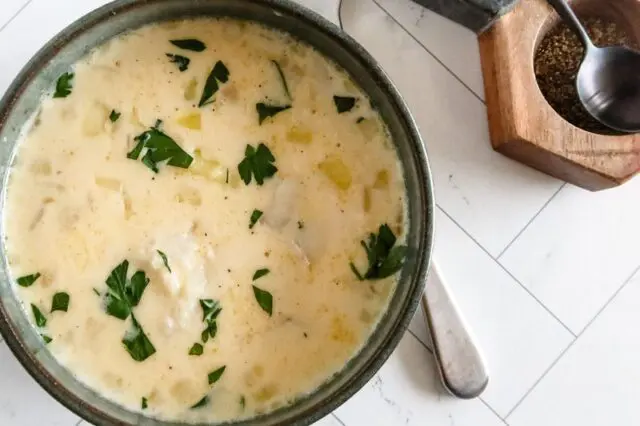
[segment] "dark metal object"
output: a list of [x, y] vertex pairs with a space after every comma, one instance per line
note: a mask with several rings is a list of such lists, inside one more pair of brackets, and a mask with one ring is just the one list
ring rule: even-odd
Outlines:
[[[94, 11], [69, 26], [43, 47], [21, 71], [0, 102], [0, 172], [2, 176], [0, 211], [3, 211], [9, 169], [22, 128], [38, 110], [42, 94], [50, 90], [59, 76], [92, 49], [118, 34], [154, 22], [199, 17], [227, 16], [253, 20], [289, 32], [312, 45], [347, 70], [374, 102], [388, 127], [404, 168], [405, 185], [408, 195], [409, 227], [407, 241], [412, 256], [402, 272], [388, 309], [365, 346], [341, 371], [312, 393], [272, 413], [234, 423], [241, 426], [307, 425], [326, 415], [344, 402], [364, 385], [377, 371], [395, 348], [414, 314], [423, 291], [432, 253], [434, 204], [430, 171], [423, 143], [408, 109], [393, 85], [377, 63], [359, 44], [320, 16], [288, 0], [118, 0]], [[176, 426], [180, 424], [151, 419], [139, 413], [131, 412], [106, 399], [80, 382], [67, 370], [60, 365], [44, 346], [15, 294], [5, 257], [0, 268], [0, 332], [18, 360], [42, 387], [68, 408], [94, 425], [152, 426]], [[0, 235], [4, 233], [0, 220]]]
[[620, 46], [598, 48], [592, 43], [586, 30], [565, 0], [548, 0], [560, 16], [579, 38], [585, 49], [585, 54], [576, 78], [576, 88], [581, 102], [589, 114], [603, 124], [617, 131], [631, 133], [640, 132], [640, 52], [629, 48]]
[[506, 13], [516, 4], [518, 0], [412, 0], [417, 3], [443, 16], [468, 28], [477, 33], [480, 33], [487, 29], [499, 18]]

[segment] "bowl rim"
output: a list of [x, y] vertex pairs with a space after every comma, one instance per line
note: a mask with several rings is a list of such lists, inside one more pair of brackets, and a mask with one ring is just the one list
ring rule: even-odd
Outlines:
[[[421, 182], [420, 189], [421, 195], [420, 220], [424, 220], [424, 235], [420, 235], [420, 245], [423, 256], [414, 260], [410, 276], [415, 283], [400, 307], [396, 323], [381, 340], [377, 351], [372, 352], [361, 368], [362, 374], [353, 377], [319, 404], [292, 419], [291, 425], [307, 425], [324, 417], [348, 400], [374, 376], [394, 351], [408, 326], [418, 306], [425, 284], [432, 257], [434, 240], [434, 201], [432, 175], [425, 146], [413, 116], [397, 88], [376, 60], [358, 42], [336, 25], [307, 7], [289, 0], [243, 0], [250, 3], [256, 3], [272, 8], [276, 13], [281, 11], [293, 15], [305, 25], [314, 27], [340, 44], [352, 56], [363, 63], [389, 101], [401, 122], [412, 145], [412, 160], [415, 164]], [[74, 21], [56, 34], [34, 54], [18, 73], [0, 100], [0, 130], [4, 127], [6, 120], [28, 85], [39, 76], [42, 67], [55, 57], [61, 49], [81, 34], [89, 32], [96, 26], [109, 20], [112, 15], [126, 13], [131, 10], [173, 0], [115, 0], [89, 12]], [[7, 312], [4, 304], [0, 302], [0, 334], [15, 357], [32, 378], [53, 398], [81, 418], [97, 425], [130, 425], [116, 420], [106, 412], [96, 408], [58, 383], [55, 377], [46, 370], [32, 351], [28, 349]]]

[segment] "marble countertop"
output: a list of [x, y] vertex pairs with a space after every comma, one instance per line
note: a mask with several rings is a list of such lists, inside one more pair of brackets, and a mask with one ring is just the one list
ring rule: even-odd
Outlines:
[[[462, 402], [447, 395], [439, 383], [421, 312], [417, 314], [393, 355], [374, 378], [350, 400], [320, 422], [319, 426], [393, 426], [397, 425], [464, 426], [567, 426], [640, 425], [640, 412], [635, 384], [640, 376], [640, 220], [640, 177], [619, 188], [593, 194], [542, 174], [494, 153], [490, 147], [476, 35], [406, 0], [342, 0], [341, 25], [380, 61], [410, 105], [426, 142], [434, 177], [436, 196], [436, 254], [453, 293], [482, 348], [491, 374], [490, 384], [481, 398]], [[101, 0], [0, 0], [0, 93], [5, 90], [21, 67], [49, 38], [78, 17], [107, 1]], [[50, 397], [26, 374], [0, 338], [0, 426], [72, 426], [85, 423]], [[325, 0], [305, 0], [307, 4], [328, 15], [335, 13], [335, 3]]]

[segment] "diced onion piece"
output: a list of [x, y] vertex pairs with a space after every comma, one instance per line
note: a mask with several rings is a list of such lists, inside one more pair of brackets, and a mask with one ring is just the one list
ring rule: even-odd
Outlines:
[[388, 188], [389, 180], [389, 174], [387, 170], [383, 169], [378, 172], [373, 187], [377, 189], [384, 189]]
[[121, 187], [121, 182], [118, 180], [110, 178], [98, 177], [96, 177], [95, 180], [96, 185], [101, 187], [107, 189], [114, 191], [120, 191]]
[[186, 128], [194, 130], [201, 130], [201, 112], [193, 112], [180, 116], [177, 121], [180, 125]]
[[341, 190], [347, 190], [350, 188], [352, 180], [351, 173], [349, 169], [341, 159], [334, 156], [330, 156], [318, 165], [319, 170], [323, 173]]
[[286, 137], [288, 141], [293, 143], [300, 144], [311, 144], [313, 136], [311, 131], [306, 128], [299, 126], [293, 125], [287, 132]]
[[363, 208], [365, 212], [369, 212], [371, 209], [371, 190], [367, 187], [365, 187], [363, 191]]
[[194, 206], [200, 206], [202, 201], [200, 193], [198, 190], [191, 188], [185, 188], [179, 192], [176, 196], [176, 200], [180, 203], [185, 203], [190, 204]]
[[208, 160], [203, 157], [200, 150], [196, 149], [194, 153], [194, 160], [188, 170], [192, 173], [220, 183], [225, 183], [226, 179], [227, 169], [223, 167], [217, 160]]
[[82, 124], [83, 135], [91, 137], [96, 136], [103, 132], [110, 112], [107, 107], [99, 103], [95, 103], [86, 109]]
[[359, 128], [362, 134], [367, 142], [374, 140], [380, 133], [380, 128], [377, 120], [370, 118], [365, 118], [358, 123]]
[[197, 84], [197, 80], [196, 78], [192, 78], [189, 82], [185, 88], [184, 92], [184, 96], [185, 100], [191, 101], [195, 99], [196, 97]]

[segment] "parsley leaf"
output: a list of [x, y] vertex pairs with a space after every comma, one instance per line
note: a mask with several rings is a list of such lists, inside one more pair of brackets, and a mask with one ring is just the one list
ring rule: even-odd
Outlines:
[[279, 113], [286, 110], [290, 109], [292, 105], [269, 105], [261, 102], [256, 104], [256, 110], [258, 114], [259, 122], [259, 126], [267, 119], [274, 116]]
[[369, 265], [367, 270], [364, 274], [360, 273], [353, 263], [350, 263], [350, 267], [359, 280], [373, 280], [382, 279], [391, 276], [402, 268], [407, 252], [407, 246], [395, 246], [396, 240], [395, 236], [387, 224], [384, 224], [379, 227], [378, 235], [370, 234], [368, 243], [360, 241], [367, 255]]
[[356, 100], [354, 97], [334, 96], [333, 99], [338, 113], [348, 112], [355, 106]]
[[154, 172], [158, 172], [157, 164], [168, 159], [167, 164], [172, 166], [186, 169], [191, 165], [193, 158], [187, 153], [170, 137], [154, 126], [151, 129], [140, 134], [134, 139], [138, 142], [135, 148], [127, 154], [127, 158], [137, 160], [143, 148], [147, 150], [141, 161]]
[[270, 272], [270, 270], [266, 268], [262, 268], [264, 269], [260, 269], [255, 272], [252, 279], [255, 281], [256, 280], [266, 275]]
[[172, 272], [171, 268], [170, 268], [166, 254], [159, 250], [157, 250], [158, 255], [159, 254], [163, 261], [164, 265], [170, 273]]
[[47, 335], [41, 334], [41, 336], [45, 345], [49, 344], [53, 339]]
[[245, 158], [238, 164], [238, 171], [242, 179], [246, 185], [250, 184], [253, 175], [258, 185], [262, 185], [264, 183], [264, 179], [272, 177], [278, 170], [274, 164], [275, 158], [267, 146], [262, 143], [260, 143], [256, 149], [252, 146], [248, 144], [245, 150]]
[[176, 64], [180, 72], [183, 72], [187, 70], [190, 63], [190, 59], [186, 57], [181, 55], [173, 54], [166, 53], [166, 56], [169, 58], [170, 62]]
[[255, 298], [258, 303], [263, 310], [271, 316], [272, 312], [273, 299], [271, 293], [270, 293], [255, 286], [252, 286], [253, 288]]
[[201, 107], [213, 102], [212, 96], [219, 90], [219, 83], [226, 83], [229, 78], [229, 71], [221, 60], [216, 62], [206, 81], [198, 106]]
[[17, 280], [17, 284], [22, 287], [29, 287], [42, 275], [38, 272], [38, 273], [20, 277]]
[[46, 326], [47, 320], [46, 318], [39, 309], [38, 307], [33, 304], [31, 304], [32, 311], [37, 327], [38, 327], [42, 328]]
[[201, 336], [203, 343], [206, 343], [210, 337], [212, 339], [216, 337], [217, 331], [217, 324], [216, 320], [222, 309], [219, 302], [215, 300], [211, 299], [200, 299], [200, 305], [203, 311], [203, 321], [206, 325], [206, 328], [202, 331]]
[[273, 60], [271, 61], [275, 66], [276, 68], [280, 78], [286, 95], [289, 100], [293, 100], [292, 99], [288, 85], [284, 74], [280, 65], [277, 61]]
[[190, 349], [188, 354], [194, 356], [199, 356], [203, 354], [203, 346], [199, 343], [194, 343], [192, 347]]
[[243, 411], [245, 408], [246, 404], [246, 400], [244, 395], [241, 395], [240, 398], [239, 402], [242, 409]]
[[146, 397], [142, 397], [141, 402], [141, 409], [143, 409], [143, 410], [148, 408], [148, 401]]
[[198, 52], [202, 52], [206, 49], [206, 45], [201, 41], [197, 39], [179, 39], [175, 40], [170, 40], [170, 43], [177, 47], [182, 49], [187, 50]]
[[263, 214], [263, 212], [259, 210], [255, 209], [254, 209], [252, 213], [250, 218], [249, 229], [252, 229]]
[[53, 297], [52, 302], [51, 313], [57, 310], [67, 312], [70, 300], [69, 294], [65, 292], [56, 292]]
[[203, 407], [207, 405], [209, 401], [209, 399], [208, 395], [206, 395], [200, 400], [189, 408], [193, 409], [197, 409]]
[[73, 88], [72, 81], [74, 77], [74, 73], [67, 72], [63, 74], [57, 79], [55, 92], [54, 93], [53, 98], [64, 98], [71, 94]]
[[156, 352], [155, 348], [144, 332], [142, 328], [133, 315], [131, 315], [132, 322], [132, 326], [129, 331], [126, 332], [122, 340], [122, 342], [126, 349], [134, 360], [141, 362], [145, 360]]
[[106, 281], [108, 290], [104, 297], [106, 309], [108, 314], [120, 319], [125, 320], [129, 315], [133, 307], [137, 306], [149, 281], [144, 271], [139, 270], [127, 282], [127, 275], [129, 262], [126, 260], [113, 269]]
[[208, 374], [208, 381], [209, 385], [211, 385], [215, 383], [220, 379], [224, 372], [227, 366], [223, 366], [219, 368]]
[[110, 121], [113, 123], [117, 121], [120, 118], [121, 114], [122, 113], [115, 111], [117, 110], [112, 110], [109, 116]]

